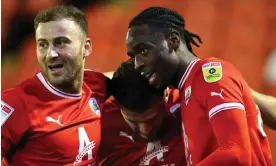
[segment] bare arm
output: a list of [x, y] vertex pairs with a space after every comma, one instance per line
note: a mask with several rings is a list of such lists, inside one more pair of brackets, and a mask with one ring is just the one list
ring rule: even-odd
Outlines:
[[276, 130], [276, 98], [272, 96], [262, 94], [251, 89], [252, 96], [253, 96], [256, 103], [259, 107], [262, 114], [262, 117], [265, 125], [266, 125], [270, 128], [274, 130]]

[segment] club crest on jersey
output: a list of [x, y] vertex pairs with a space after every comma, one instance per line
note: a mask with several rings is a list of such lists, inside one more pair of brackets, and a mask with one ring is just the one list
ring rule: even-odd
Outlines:
[[187, 105], [191, 95], [191, 86], [189, 86], [189, 87], [185, 89], [185, 101], [186, 105]]
[[14, 108], [13, 108], [9, 105], [6, 103], [2, 101], [1, 102], [1, 127], [10, 116], [13, 112], [14, 110]]
[[93, 112], [94, 112], [98, 115], [100, 116], [100, 108], [95, 98], [93, 96], [91, 99], [90, 97], [89, 104], [89, 105]]
[[210, 62], [208, 63], [204, 63], [206, 64], [202, 65], [202, 70], [204, 79], [207, 83], [211, 83], [219, 81], [222, 77], [223, 75], [222, 66], [220, 62]]

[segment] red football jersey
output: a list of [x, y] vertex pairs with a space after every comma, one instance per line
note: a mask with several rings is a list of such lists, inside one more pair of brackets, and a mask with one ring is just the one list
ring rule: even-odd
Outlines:
[[[105, 87], [105, 78], [102, 74], [89, 71], [85, 71], [85, 78], [93, 78], [93, 84], [88, 83], [83, 83], [81, 94], [71, 94], [65, 93], [57, 89], [50, 85], [40, 72], [33, 77], [25, 81], [13, 88], [7, 90], [2, 93], [1, 110], [1, 126], [2, 132], [1, 141], [1, 155], [6, 158], [10, 165], [77, 165], [95, 165], [98, 155], [98, 151], [101, 135], [100, 110], [105, 99], [104, 96], [106, 92]], [[96, 92], [91, 91], [95, 86]]]
[[[181, 118], [177, 119], [171, 114], [165, 119], [161, 127], [162, 131], [164, 132], [162, 138], [159, 140], [152, 142], [144, 143], [146, 142], [134, 142], [132, 136], [132, 130], [128, 124], [125, 121], [116, 102], [115, 102], [113, 98], [105, 104], [101, 117], [102, 119], [102, 140], [100, 148], [100, 165], [105, 166], [118, 166], [137, 165], [144, 166], [148, 165], [165, 166], [175, 166], [186, 165], [181, 133]], [[180, 105], [179, 100], [175, 101], [173, 96], [169, 96], [168, 103], [168, 108], [170, 108], [170, 112], [174, 113], [178, 109]]]
[[191, 63], [184, 74], [179, 84], [181, 103], [181, 109], [183, 133], [187, 165], [237, 165], [237, 163], [247, 165], [254, 165], [259, 166], [272, 165], [270, 150], [268, 140], [262, 126], [262, 121], [259, 110], [254, 102], [247, 84], [234, 66], [227, 62], [216, 58], [206, 58], [201, 60], [196, 60]]

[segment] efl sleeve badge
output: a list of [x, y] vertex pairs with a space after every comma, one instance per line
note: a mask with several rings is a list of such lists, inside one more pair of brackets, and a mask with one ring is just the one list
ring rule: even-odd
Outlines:
[[202, 70], [204, 79], [207, 83], [213, 83], [218, 81], [223, 77], [223, 73], [222, 66], [220, 62], [211, 62], [207, 63], [202, 66]]

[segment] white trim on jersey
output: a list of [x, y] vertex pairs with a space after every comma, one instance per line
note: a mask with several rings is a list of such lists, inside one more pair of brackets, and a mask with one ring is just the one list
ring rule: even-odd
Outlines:
[[178, 103], [176, 104], [171, 107], [170, 108], [170, 112], [173, 113], [179, 108], [180, 108], [181, 105], [182, 104]]
[[181, 90], [188, 77], [194, 66], [200, 59], [195, 59], [197, 60], [194, 60], [190, 63], [182, 77], [179, 83], [178, 88], [180, 90]]
[[209, 119], [210, 119], [215, 115], [220, 112], [231, 109], [239, 109], [245, 111], [245, 108], [243, 104], [235, 102], [231, 102], [227, 103], [223, 103], [212, 108], [209, 112]]
[[46, 81], [41, 72], [37, 74], [37, 76], [40, 81], [46, 88], [47, 89], [52, 93], [58, 96], [65, 98], [76, 99], [80, 98], [81, 94], [72, 94], [63, 92], [57, 89], [49, 83]]

